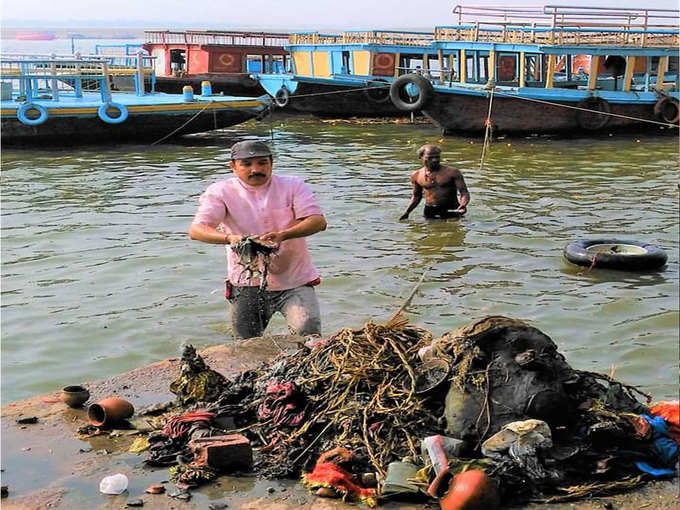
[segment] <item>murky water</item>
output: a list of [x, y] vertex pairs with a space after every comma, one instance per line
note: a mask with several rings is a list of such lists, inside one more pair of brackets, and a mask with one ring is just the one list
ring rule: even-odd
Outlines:
[[[442, 141], [445, 160], [462, 168], [473, 197], [467, 217], [461, 220], [425, 222], [417, 209], [408, 222], [397, 221], [409, 199], [408, 175], [417, 165], [415, 151], [421, 143], [441, 140], [436, 128], [420, 125], [358, 125], [293, 119], [274, 123], [275, 172], [304, 176], [314, 189], [326, 213], [330, 228], [310, 239], [311, 251], [324, 280], [319, 289], [326, 333], [390, 316], [401, 304], [425, 270], [426, 278], [409, 310], [411, 319], [440, 334], [486, 314], [501, 314], [529, 320], [555, 340], [574, 367], [605, 371], [615, 364], [617, 377], [653, 392], [657, 398], [677, 396], [678, 346], [678, 138], [621, 136], [596, 140], [519, 139], [494, 142], [484, 170], [479, 171], [480, 141], [453, 137]], [[138, 365], [177, 355], [186, 341], [201, 347], [231, 341], [227, 309], [221, 293], [225, 259], [221, 248], [192, 241], [185, 235], [201, 191], [227, 174], [228, 148], [237, 138], [269, 138], [269, 123], [249, 123], [228, 132], [162, 146], [121, 146], [63, 150], [3, 150], [2, 159], [2, 396], [4, 402], [132, 369]], [[561, 250], [570, 241], [589, 236], [620, 237], [649, 241], [666, 248], [670, 261], [663, 272], [633, 273], [576, 268], [563, 261]], [[269, 333], [285, 333], [285, 322], [279, 317], [270, 326]]]

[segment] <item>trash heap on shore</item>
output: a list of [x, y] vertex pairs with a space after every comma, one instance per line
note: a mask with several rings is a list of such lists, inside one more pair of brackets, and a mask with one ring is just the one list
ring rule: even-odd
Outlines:
[[398, 316], [383, 324], [369, 322], [360, 329], [343, 329], [326, 339], [312, 340], [294, 352], [282, 353], [272, 362], [229, 379], [210, 369], [190, 345], [183, 352], [181, 375], [170, 387], [177, 396], [176, 407], [159, 418], [163, 429], [149, 434], [148, 464], [171, 466], [172, 480], [186, 489], [212, 480], [222, 473], [253, 473], [266, 478], [298, 478], [319, 496], [357, 499], [372, 507], [383, 499], [437, 498], [443, 509], [492, 508], [497, 505], [536, 501], [552, 502], [621, 491], [637, 487], [658, 476], [674, 476], [680, 438], [677, 401], [650, 406], [650, 396], [607, 375], [572, 369], [549, 336], [522, 321], [496, 316], [487, 317], [438, 338]]

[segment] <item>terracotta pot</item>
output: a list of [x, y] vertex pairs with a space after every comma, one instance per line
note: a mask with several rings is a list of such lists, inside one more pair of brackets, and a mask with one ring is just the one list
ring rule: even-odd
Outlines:
[[62, 389], [60, 396], [60, 400], [67, 404], [69, 407], [76, 408], [80, 407], [89, 399], [90, 395], [89, 391], [85, 388], [81, 386], [67, 386]]
[[134, 413], [134, 407], [130, 402], [118, 397], [108, 397], [88, 407], [88, 417], [91, 424], [100, 427], [104, 427], [109, 426], [131, 417]]
[[483, 471], [473, 469], [455, 475], [451, 480], [448, 491], [439, 501], [442, 510], [490, 510], [496, 508], [499, 504], [499, 497], [495, 486], [493, 483]]

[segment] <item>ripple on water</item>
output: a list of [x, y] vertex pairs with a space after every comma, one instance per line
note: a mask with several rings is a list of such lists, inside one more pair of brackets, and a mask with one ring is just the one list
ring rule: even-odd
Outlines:
[[[678, 363], [678, 289], [677, 139], [668, 137], [589, 139], [533, 139], [494, 143], [482, 171], [479, 167], [480, 142], [453, 137], [442, 140], [444, 159], [463, 169], [472, 197], [469, 215], [458, 221], [424, 221], [419, 208], [406, 223], [397, 221], [410, 199], [409, 174], [417, 167], [416, 150], [421, 144], [441, 140], [438, 131], [425, 125], [360, 125], [289, 121], [274, 126], [275, 172], [302, 175], [313, 187], [328, 218], [329, 230], [308, 240], [324, 281], [318, 288], [326, 332], [388, 317], [398, 308], [425, 270], [428, 275], [409, 308], [411, 318], [439, 335], [485, 314], [503, 314], [528, 320], [552, 337], [574, 366], [604, 371], [616, 364], [618, 377], [646, 388], [660, 398], [676, 395]], [[190, 241], [185, 234], [202, 190], [228, 174], [229, 146], [239, 138], [268, 139], [269, 125], [251, 123], [233, 130], [164, 146], [113, 146], [64, 151], [3, 151], [2, 264], [2, 399], [7, 401], [131, 369], [141, 364], [176, 355], [186, 341], [200, 347], [230, 341], [230, 328], [222, 291], [225, 270], [223, 249]], [[670, 261], [663, 272], [633, 274], [573, 267], [562, 259], [562, 248], [576, 238], [602, 236], [637, 238], [664, 246]], [[269, 332], [285, 332], [284, 321], [275, 319]]]

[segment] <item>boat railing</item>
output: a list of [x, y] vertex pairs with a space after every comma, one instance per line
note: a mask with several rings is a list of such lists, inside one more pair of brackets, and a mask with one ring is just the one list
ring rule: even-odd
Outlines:
[[460, 41], [502, 43], [520, 43], [554, 45], [599, 45], [649, 47], [677, 47], [680, 42], [680, 33], [678, 29], [656, 29], [592, 27], [571, 27], [519, 26], [515, 25], [497, 26], [486, 26], [482, 23], [435, 27], [435, 41]]
[[295, 33], [290, 35], [290, 44], [297, 45], [340, 44], [376, 44], [395, 45], [428, 46], [433, 40], [434, 34], [430, 32], [418, 32], [375, 30], [371, 31], [359, 30], [347, 31], [340, 34], [323, 34], [316, 32], [305, 32]]
[[435, 28], [435, 40], [525, 43], [571, 45], [661, 46], [666, 47], [678, 46], [680, 29], [678, 22], [680, 11], [671, 9], [586, 7], [562, 5], [549, 5], [542, 7], [506, 7], [468, 6], [458, 5], [452, 11], [459, 16], [457, 25]]
[[83, 92], [100, 92], [103, 102], [110, 103], [112, 90], [116, 88], [116, 78], [131, 77], [133, 86], [137, 95], [145, 95], [145, 78], [149, 78], [153, 92], [155, 79], [152, 66], [148, 64], [154, 58], [145, 55], [127, 56], [134, 59], [135, 65], [131, 67], [116, 63], [116, 58], [99, 55], [45, 55], [8, 54], [0, 56], [0, 78], [11, 83], [16, 96], [25, 100], [46, 99], [59, 100], [60, 94], [72, 94], [76, 97], [83, 97]]
[[262, 46], [281, 47], [289, 42], [289, 33], [262, 32], [232, 31], [193, 31], [147, 30], [145, 33], [147, 44], [189, 44], [212, 45], [253, 46]]

